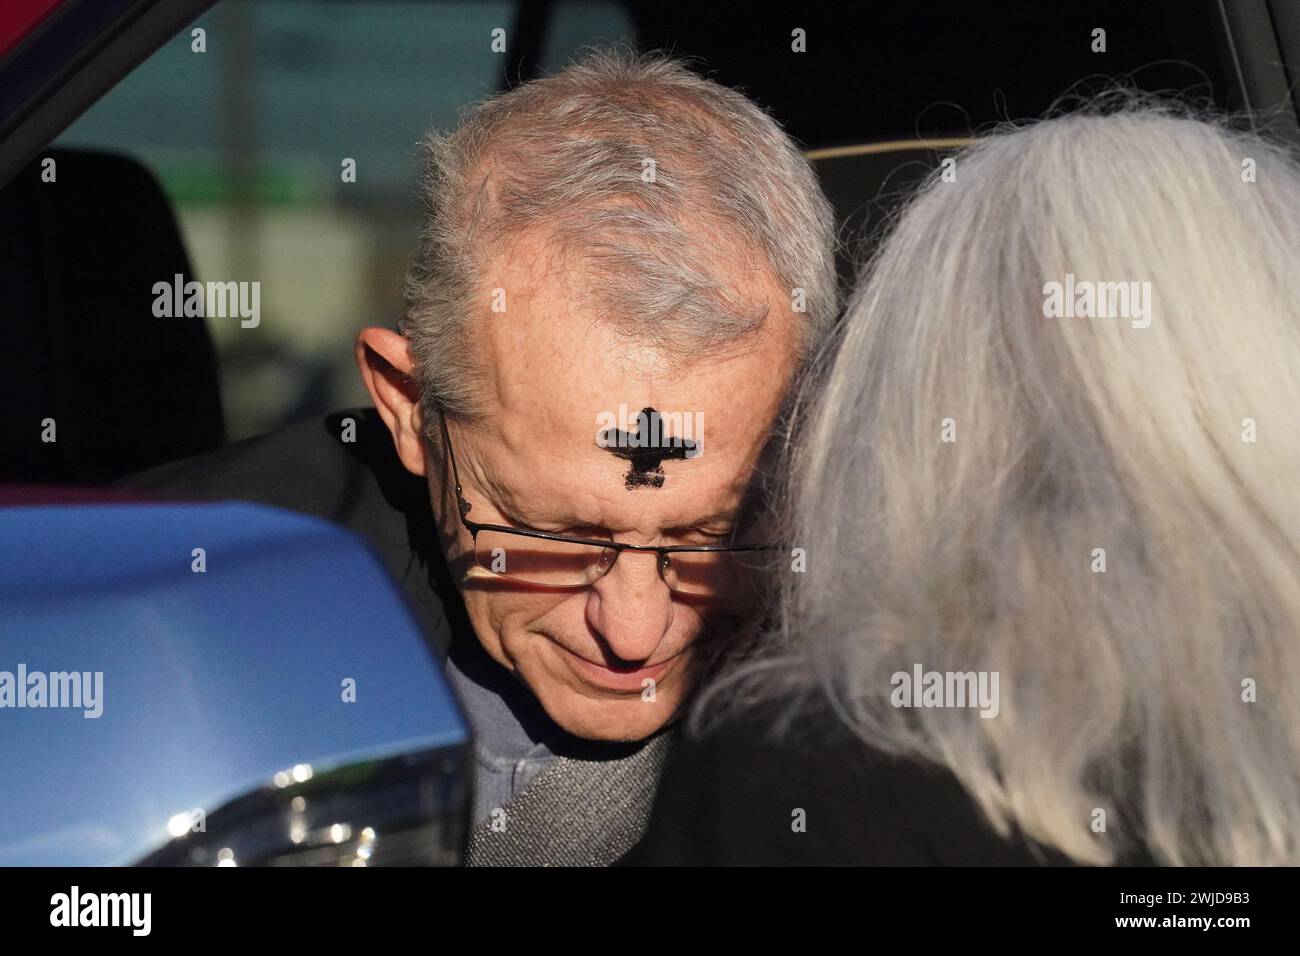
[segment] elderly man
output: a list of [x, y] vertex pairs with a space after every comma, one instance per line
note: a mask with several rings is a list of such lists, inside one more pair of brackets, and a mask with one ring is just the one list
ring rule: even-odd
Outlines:
[[[429, 213], [408, 282], [408, 311], [399, 331], [368, 327], [358, 336], [355, 354], [376, 411], [331, 418], [157, 472], [135, 485], [240, 495], [326, 514], [370, 535], [408, 589], [446, 663], [476, 736], [476, 770], [471, 863], [610, 863], [641, 835], [674, 718], [745, 607], [744, 568], [766, 542], [749, 506], [762, 451], [794, 373], [834, 317], [833, 216], [808, 165], [777, 125], [753, 103], [664, 57], [599, 51], [559, 73], [488, 100], [469, 112], [455, 131], [427, 139], [424, 198]], [[376, 414], [392, 443], [376, 442]]]

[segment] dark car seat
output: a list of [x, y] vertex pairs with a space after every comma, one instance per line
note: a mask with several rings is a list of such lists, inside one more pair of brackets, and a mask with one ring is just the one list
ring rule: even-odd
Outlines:
[[[0, 190], [0, 311], [4, 344], [0, 351], [0, 482], [97, 484], [169, 460], [220, 447], [224, 433], [214, 348], [203, 318], [155, 318], [153, 284], [193, 274], [171, 207], [156, 181], [139, 163], [121, 156], [55, 148], [44, 153]], [[42, 160], [54, 159], [55, 182], [42, 182]], [[45, 419], [53, 419], [55, 442], [42, 441]]]

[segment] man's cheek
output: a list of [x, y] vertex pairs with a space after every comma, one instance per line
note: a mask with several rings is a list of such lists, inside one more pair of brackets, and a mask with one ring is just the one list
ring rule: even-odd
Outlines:
[[481, 639], [490, 640], [517, 651], [531, 643], [549, 643], [548, 634], [562, 633], [584, 626], [580, 609], [576, 612], [557, 606], [565, 600], [550, 594], [504, 591], [477, 592], [477, 613], [471, 613], [471, 620], [478, 629], [490, 631], [490, 636], [480, 634]]

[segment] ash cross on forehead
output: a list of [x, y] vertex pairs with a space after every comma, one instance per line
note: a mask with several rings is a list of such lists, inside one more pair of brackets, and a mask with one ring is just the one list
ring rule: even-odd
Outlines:
[[637, 417], [637, 430], [631, 433], [612, 427], [601, 432], [598, 438], [598, 445], [614, 455], [630, 462], [630, 469], [625, 478], [625, 488], [632, 489], [641, 487], [662, 488], [666, 477], [661, 466], [662, 461], [669, 459], [684, 459], [693, 457], [699, 452], [699, 441], [675, 436], [669, 439], [663, 435], [662, 416], [657, 410], [646, 406]]

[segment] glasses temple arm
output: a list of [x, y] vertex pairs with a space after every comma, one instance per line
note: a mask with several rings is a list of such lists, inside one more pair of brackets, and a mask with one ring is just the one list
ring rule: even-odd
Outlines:
[[457, 465], [446, 422], [446, 413], [440, 409], [439, 414], [440, 424], [444, 442], [453, 474], [454, 487], [461, 519], [464, 519], [473, 506], [463, 497], [462, 488], [459, 479]]

